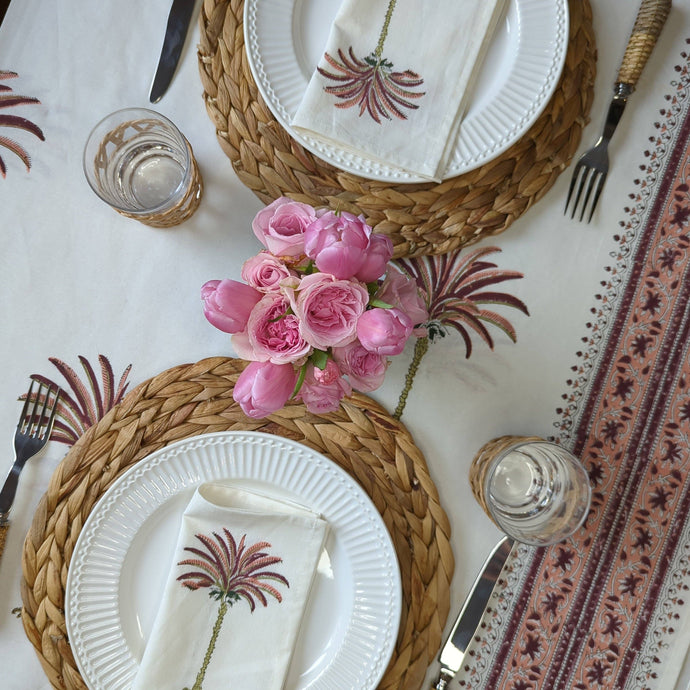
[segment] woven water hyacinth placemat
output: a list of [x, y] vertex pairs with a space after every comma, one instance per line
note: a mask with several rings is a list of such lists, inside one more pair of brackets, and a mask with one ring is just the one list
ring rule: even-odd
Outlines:
[[316, 206], [326, 206], [364, 215], [377, 232], [387, 234], [393, 241], [396, 257], [441, 254], [504, 231], [547, 192], [575, 154], [591, 108], [596, 67], [596, 48], [589, 0], [569, 0], [569, 42], [561, 79], [544, 111], [523, 137], [498, 157], [471, 171], [439, 183], [397, 184], [368, 180], [335, 168], [304, 149], [278, 123], [260, 95], [250, 69], [243, 36], [243, 0], [203, 0], [200, 18], [199, 66], [207, 111], [216, 129], [217, 138], [240, 180], [266, 203], [282, 195]]
[[117, 477], [147, 455], [175, 441], [204, 433], [235, 430], [263, 431], [301, 442], [329, 457], [358, 481], [380, 512], [392, 538], [400, 565], [403, 594], [402, 618], [393, 657], [379, 687], [387, 689], [420, 690], [427, 667], [437, 653], [450, 605], [449, 587], [455, 563], [449, 541], [450, 525], [423, 457], [406, 428], [373, 400], [358, 394], [345, 401], [337, 412], [323, 416], [310, 415], [301, 404], [292, 403], [264, 420], [247, 419], [232, 397], [233, 387], [246, 362], [220, 357], [171, 368], [139, 385], [82, 436], [58, 466], [36, 512], [23, 549], [22, 616], [24, 627], [54, 688], [87, 688], [77, 669], [67, 636], [64, 615], [65, 590], [70, 559], [80, 532], [93, 507]]

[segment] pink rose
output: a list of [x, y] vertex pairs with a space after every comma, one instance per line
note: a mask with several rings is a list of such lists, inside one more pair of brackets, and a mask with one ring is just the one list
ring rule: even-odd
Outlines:
[[371, 230], [362, 216], [358, 217], [344, 211], [337, 215], [329, 210], [306, 228], [304, 236], [304, 246], [306, 255], [314, 260], [319, 271], [330, 274], [339, 279], [352, 278], [361, 268], [365, 261]]
[[365, 311], [369, 298], [368, 291], [364, 285], [346, 280], [338, 280], [330, 274], [315, 273], [302, 278], [297, 293], [296, 299], [293, 298], [293, 309], [299, 319], [302, 336], [316, 348], [324, 350], [330, 347], [340, 347], [356, 339], [357, 321]]
[[399, 354], [403, 351], [405, 344], [413, 329], [412, 322], [408, 315], [396, 308], [374, 308], [365, 312], [360, 318], [357, 324], [357, 335], [362, 345], [368, 350], [377, 354], [393, 356]]
[[280, 289], [282, 283], [295, 279], [295, 274], [279, 259], [267, 251], [263, 251], [247, 260], [242, 266], [241, 275], [244, 281], [251, 286], [259, 291], [266, 292]]
[[350, 385], [342, 376], [340, 371], [334, 361], [329, 359], [325, 368], [321, 370], [309, 363], [304, 381], [300, 389], [298, 396], [304, 403], [308, 411], [317, 414], [324, 414], [337, 410], [343, 397], [351, 395], [352, 389]]
[[252, 223], [254, 233], [261, 243], [274, 255], [294, 258], [304, 255], [304, 231], [317, 217], [316, 211], [310, 206], [290, 199], [286, 197], [280, 197], [261, 210], [255, 217]]
[[292, 395], [297, 381], [297, 374], [292, 366], [288, 364], [277, 365], [270, 362], [251, 362], [239, 376], [234, 388], [233, 395], [234, 400], [239, 404], [246, 415], [256, 419], [264, 417], [282, 408]]
[[425, 301], [414, 279], [410, 278], [398, 269], [390, 265], [383, 283], [376, 294], [376, 298], [381, 300], [405, 312], [410, 318], [413, 324], [417, 325], [426, 322], [429, 317]]
[[333, 356], [342, 373], [348, 377], [354, 389], [363, 392], [369, 392], [378, 388], [383, 382], [388, 364], [388, 360], [385, 356], [370, 351], [363, 347], [359, 341], [355, 341], [343, 347], [333, 349]]
[[357, 279], [363, 282], [368, 283], [378, 280], [386, 271], [387, 264], [392, 257], [394, 249], [393, 244], [389, 237], [381, 234], [372, 234], [370, 238], [370, 243], [365, 258], [364, 262], [355, 275]]
[[246, 327], [251, 311], [262, 295], [253, 288], [237, 281], [226, 279], [209, 281], [201, 287], [201, 296], [204, 302], [204, 313], [208, 321], [219, 330], [229, 333], [235, 333], [241, 331]]
[[301, 336], [299, 320], [295, 314], [287, 313], [290, 306], [288, 299], [280, 293], [267, 293], [256, 305], [251, 313], [247, 324], [246, 337], [233, 337], [233, 346], [241, 358], [258, 361], [270, 361], [275, 364], [295, 362], [308, 354], [311, 349], [310, 344]]

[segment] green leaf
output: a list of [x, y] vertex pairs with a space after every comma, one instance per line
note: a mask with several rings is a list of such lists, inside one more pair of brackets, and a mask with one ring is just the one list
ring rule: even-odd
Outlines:
[[328, 360], [328, 352], [321, 350], [315, 349], [312, 354], [309, 358], [316, 368], [323, 370], [326, 368]]
[[369, 302], [369, 306], [374, 307], [389, 309], [393, 308], [393, 305], [386, 302], [377, 298], [372, 298]]

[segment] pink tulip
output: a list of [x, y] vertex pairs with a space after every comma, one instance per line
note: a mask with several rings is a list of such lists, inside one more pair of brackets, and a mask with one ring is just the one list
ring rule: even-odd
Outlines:
[[262, 244], [274, 255], [295, 258], [301, 257], [304, 253], [304, 231], [317, 217], [317, 212], [310, 206], [290, 199], [286, 197], [280, 197], [260, 211], [255, 217], [252, 223], [253, 232]]
[[370, 243], [365, 258], [364, 262], [355, 275], [357, 279], [363, 282], [368, 283], [378, 280], [386, 271], [387, 264], [391, 259], [394, 251], [393, 244], [388, 236], [380, 234], [372, 234], [370, 238]]
[[399, 309], [407, 314], [415, 326], [426, 322], [429, 318], [425, 301], [415, 280], [407, 276], [398, 269], [391, 265], [388, 269], [384, 282], [376, 293], [376, 298], [381, 300]]
[[378, 388], [383, 382], [388, 364], [388, 360], [385, 356], [370, 351], [363, 347], [359, 341], [355, 341], [343, 347], [333, 349], [333, 357], [342, 373], [348, 377], [354, 389], [363, 392], [369, 392]]
[[382, 355], [392, 356], [400, 354], [403, 350], [406, 342], [412, 332], [413, 324], [408, 315], [396, 308], [373, 308], [365, 312], [360, 318], [357, 324], [357, 336], [364, 348], [372, 352]]
[[306, 255], [313, 259], [319, 271], [330, 274], [339, 279], [350, 279], [363, 267], [368, 248], [371, 229], [365, 222], [363, 217], [344, 212], [337, 215], [329, 210], [306, 228], [304, 236], [304, 246]]
[[204, 313], [208, 321], [219, 330], [229, 333], [236, 333], [242, 331], [247, 325], [250, 313], [254, 306], [261, 298], [262, 294], [253, 288], [243, 283], [229, 279], [208, 281], [201, 287], [201, 296], [204, 302]]
[[277, 365], [270, 362], [251, 362], [239, 376], [234, 388], [233, 397], [247, 416], [256, 419], [264, 417], [277, 411], [282, 408], [292, 395], [297, 379], [297, 374], [292, 366], [288, 364]]
[[364, 312], [369, 299], [368, 291], [364, 285], [347, 280], [338, 280], [330, 274], [315, 273], [302, 278], [297, 293], [297, 297], [293, 299], [293, 309], [300, 321], [301, 332], [304, 339], [316, 348], [324, 350], [331, 346], [336, 347], [344, 346], [356, 338], [357, 321]]
[[317, 414], [325, 414], [337, 410], [342, 399], [352, 394], [352, 389], [349, 383], [343, 378], [339, 369], [335, 362], [329, 359], [325, 368], [321, 370], [309, 363], [306, 375], [297, 397], [302, 399], [308, 411]]
[[241, 276], [247, 284], [262, 292], [266, 292], [280, 289], [282, 284], [297, 281], [296, 274], [292, 271], [279, 259], [267, 251], [263, 251], [244, 262], [241, 271]]

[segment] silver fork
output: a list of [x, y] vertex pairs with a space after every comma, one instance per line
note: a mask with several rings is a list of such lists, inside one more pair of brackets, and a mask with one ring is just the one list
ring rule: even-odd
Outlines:
[[602, 134], [593, 147], [584, 153], [577, 163], [573, 173], [564, 210], [566, 214], [573, 192], [577, 189], [570, 218], [574, 218], [579, 205], [580, 211], [579, 220], [582, 222], [591, 197], [587, 222], [591, 219], [602, 191], [609, 169], [608, 146], [623, 113], [628, 98], [633, 92], [642, 71], [657, 41], [671, 8], [671, 0], [642, 0], [632, 32], [627, 45], [614, 88], [614, 95], [609, 107], [604, 128]]
[[35, 455], [46, 445], [53, 427], [60, 391], [59, 387], [53, 384], [44, 384], [38, 380], [38, 388], [35, 394], [33, 392], [35, 380], [32, 379], [14, 436], [15, 461], [10, 470], [0, 493], [0, 558], [3, 554], [7, 531], [9, 527], [9, 514], [16, 492], [20, 473], [27, 460]]

